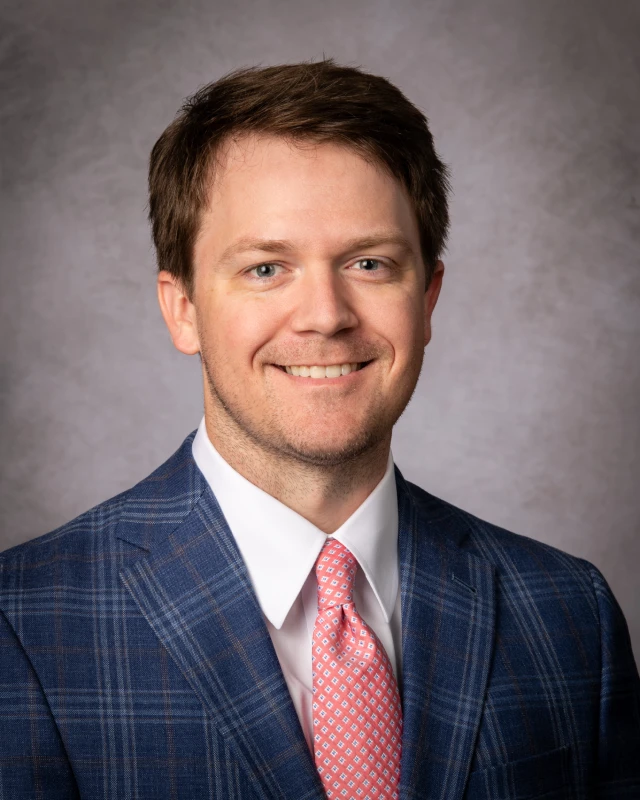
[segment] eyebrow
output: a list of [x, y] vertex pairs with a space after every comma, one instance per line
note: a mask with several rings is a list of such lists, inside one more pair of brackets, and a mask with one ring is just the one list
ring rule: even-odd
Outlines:
[[[217, 263], [225, 263], [240, 253], [248, 251], [259, 251], [269, 253], [293, 252], [297, 249], [294, 244], [288, 240], [268, 239], [263, 239], [251, 237], [243, 237], [224, 250]], [[354, 238], [345, 242], [342, 249], [343, 254], [365, 249], [369, 249], [383, 245], [396, 245], [411, 255], [415, 255], [414, 248], [408, 238], [399, 232], [393, 231]]]

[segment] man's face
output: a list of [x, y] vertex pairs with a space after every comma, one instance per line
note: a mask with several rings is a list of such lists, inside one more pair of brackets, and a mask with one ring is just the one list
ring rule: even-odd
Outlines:
[[424, 347], [430, 337], [430, 319], [442, 279], [441, 269], [425, 294], [425, 269], [421, 259], [417, 222], [403, 188], [390, 175], [345, 147], [329, 144], [298, 146], [278, 137], [251, 137], [229, 144], [219, 166], [194, 251], [194, 306], [197, 337], [205, 374], [205, 406], [211, 431], [222, 430], [263, 450], [310, 464], [337, 465], [390, 438], [392, 427], [408, 402], [420, 373]]

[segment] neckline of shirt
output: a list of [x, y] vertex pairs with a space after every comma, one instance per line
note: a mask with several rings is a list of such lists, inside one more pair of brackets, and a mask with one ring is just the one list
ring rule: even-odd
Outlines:
[[[192, 444], [192, 452], [195, 462], [212, 490], [240, 550], [261, 609], [275, 629], [280, 629], [309, 574], [328, 536], [309, 521], [243, 477], [219, 454], [207, 436], [204, 416]], [[381, 607], [385, 620], [388, 624], [394, 609], [399, 585], [397, 562], [398, 512], [393, 457], [390, 451], [385, 475], [367, 498], [345, 522], [331, 536], [347, 547], [358, 561]]]

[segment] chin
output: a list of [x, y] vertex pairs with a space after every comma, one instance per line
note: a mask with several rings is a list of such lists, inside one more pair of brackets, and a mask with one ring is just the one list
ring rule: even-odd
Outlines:
[[352, 435], [327, 441], [326, 431], [315, 437], [306, 437], [302, 438], [283, 435], [277, 443], [273, 443], [279, 452], [297, 460], [314, 466], [335, 467], [358, 458], [381, 442], [384, 437], [377, 431], [368, 430], [360, 432], [357, 436]]

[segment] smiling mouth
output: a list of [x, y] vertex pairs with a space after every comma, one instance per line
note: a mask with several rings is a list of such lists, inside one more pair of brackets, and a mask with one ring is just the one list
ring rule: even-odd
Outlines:
[[324, 366], [312, 365], [273, 365], [290, 375], [300, 377], [313, 379], [336, 378], [348, 375], [352, 372], [359, 371], [371, 363], [371, 360], [363, 362], [344, 363]]

